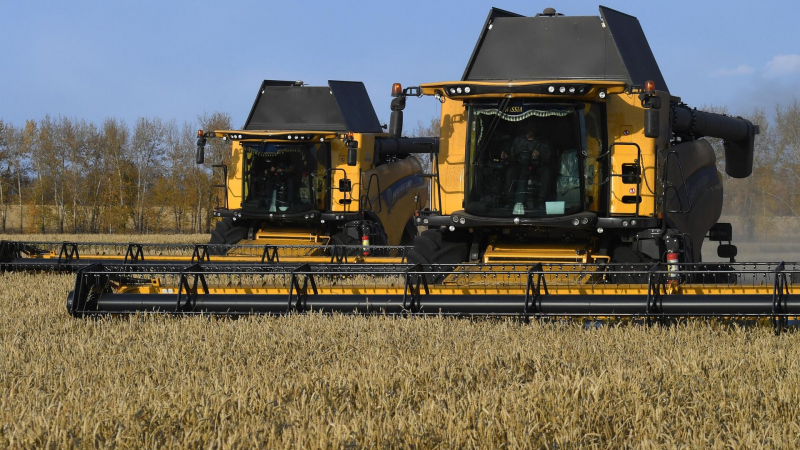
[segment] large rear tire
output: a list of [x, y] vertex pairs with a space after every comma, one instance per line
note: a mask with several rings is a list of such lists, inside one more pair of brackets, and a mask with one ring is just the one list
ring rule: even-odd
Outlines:
[[231, 218], [224, 218], [216, 224], [215, 230], [211, 231], [210, 245], [208, 249], [209, 254], [216, 255], [223, 255], [227, 253], [227, 249], [221, 246], [228, 245], [235, 245], [246, 238], [248, 231], [246, 227], [235, 224]]

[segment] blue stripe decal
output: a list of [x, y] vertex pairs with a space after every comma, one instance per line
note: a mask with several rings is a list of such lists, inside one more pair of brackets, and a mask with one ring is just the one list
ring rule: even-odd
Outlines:
[[381, 192], [381, 199], [383, 204], [387, 206], [389, 212], [398, 199], [406, 192], [411, 189], [425, 185], [425, 178], [421, 177], [416, 174], [408, 176], [398, 180]]

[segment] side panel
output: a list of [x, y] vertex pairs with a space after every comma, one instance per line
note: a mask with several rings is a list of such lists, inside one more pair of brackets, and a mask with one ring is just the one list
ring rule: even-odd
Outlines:
[[[442, 214], [449, 214], [463, 209], [464, 193], [464, 177], [467, 129], [467, 113], [462, 101], [449, 100], [442, 104], [441, 117], [441, 133], [440, 142], [439, 165], [442, 200]], [[432, 207], [438, 207], [436, 196]], [[434, 196], [438, 195], [435, 185], [434, 187]]]
[[[331, 212], [358, 212], [358, 200], [361, 194], [361, 173], [360, 168], [365, 164], [369, 165], [365, 167], [371, 167], [371, 151], [363, 150], [373, 148], [374, 142], [374, 137], [369, 135], [354, 134], [354, 138], [358, 143], [358, 159], [360, 165], [352, 166], [347, 166], [347, 149], [344, 143], [341, 139], [334, 139], [331, 143], [331, 191], [332, 195], [331, 208]], [[346, 176], [352, 183], [352, 190], [350, 193], [338, 191], [339, 181]], [[370, 158], [369, 162], [365, 162], [365, 158]], [[349, 205], [345, 200], [350, 200]]]
[[232, 141], [232, 154], [230, 164], [228, 168], [227, 189], [228, 203], [229, 209], [238, 209], [242, 207], [243, 195], [243, 184], [244, 162], [243, 147], [239, 141]]
[[[399, 245], [405, 226], [413, 217], [416, 210], [423, 208], [427, 205], [428, 193], [428, 179], [415, 175], [422, 172], [421, 164], [415, 157], [411, 156], [404, 159], [377, 167], [364, 173], [364, 185], [368, 187], [373, 212], [377, 213], [387, 235], [389, 245]], [[378, 192], [378, 182], [380, 186], [380, 192]], [[372, 178], [371, 187], [369, 179]]]
[[[636, 94], [621, 93], [608, 96], [607, 106], [608, 134], [610, 154], [610, 200], [609, 211], [614, 216], [631, 216], [637, 213], [637, 198], [641, 199], [638, 210], [640, 216], [654, 216], [657, 184], [657, 175], [656, 140], [644, 136], [644, 111]], [[636, 165], [640, 168], [642, 175], [641, 183], [637, 183], [635, 175]], [[641, 150], [642, 161], [638, 161], [638, 150]]]

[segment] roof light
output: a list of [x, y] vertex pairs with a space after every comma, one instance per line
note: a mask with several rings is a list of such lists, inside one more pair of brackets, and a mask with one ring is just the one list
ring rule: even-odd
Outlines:
[[464, 90], [465, 93], [469, 94], [471, 90], [471, 88], [469, 87], [465, 87]]
[[550, 93], [554, 93], [555, 91], [555, 87], [553, 86], [549, 86], [548, 88], [548, 92]]
[[650, 94], [655, 93], [655, 86], [654, 81], [648, 79], [645, 83], [645, 87], [644, 89], [646, 93]]
[[462, 88], [461, 87], [457, 87], [459, 88], [456, 88], [456, 92], [459, 94], [463, 93], [462, 92]]
[[562, 85], [559, 89], [559, 92], [563, 94], [564, 93], [566, 92], [566, 88], [563, 86]]
[[455, 94], [456, 92], [455, 88], [450, 88], [450, 92], [451, 94]]
[[605, 99], [607, 95], [605, 89], [601, 89], [598, 93], [598, 98], [603, 99]]
[[580, 224], [580, 220], [578, 218], [574, 218], [572, 221], [572, 223], [574, 226], [578, 226]]
[[402, 93], [402, 87], [400, 83], [394, 83], [392, 86], [392, 95], [393, 97], [397, 97], [401, 95]]
[[576, 88], [574, 87], [570, 87], [569, 89], [569, 93], [572, 94], [574, 94], [576, 92]]

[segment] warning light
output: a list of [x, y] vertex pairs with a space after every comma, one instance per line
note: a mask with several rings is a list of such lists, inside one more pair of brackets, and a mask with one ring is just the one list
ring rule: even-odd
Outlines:
[[402, 93], [402, 87], [400, 83], [394, 83], [392, 86], [392, 95], [393, 97], [397, 97], [401, 95]]
[[644, 89], [646, 93], [651, 94], [655, 93], [655, 86], [654, 81], [648, 79], [645, 83], [645, 87]]
[[353, 132], [348, 132], [347, 134], [347, 138], [352, 139], [354, 135], [353, 136]]
[[198, 130], [197, 135], [200, 139], [201, 138], [204, 136], [204, 132], [201, 128], [200, 130]]

